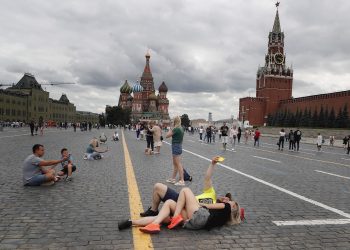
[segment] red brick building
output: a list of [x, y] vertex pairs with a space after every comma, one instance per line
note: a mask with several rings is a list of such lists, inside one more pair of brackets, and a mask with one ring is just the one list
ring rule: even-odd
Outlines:
[[242, 121], [249, 120], [251, 125], [264, 125], [267, 121], [268, 115], [273, 115], [280, 110], [287, 110], [294, 113], [298, 110], [302, 111], [306, 108], [313, 110], [320, 110], [321, 106], [327, 109], [331, 109], [338, 110], [347, 104], [350, 108], [350, 91], [346, 91], [296, 98], [292, 98], [293, 72], [293, 68], [286, 65], [286, 55], [284, 49], [284, 32], [281, 31], [278, 9], [277, 9], [272, 31], [268, 34], [268, 49], [265, 58], [265, 65], [258, 68], [256, 82], [256, 97], [249, 97], [241, 98], [239, 104], [239, 119]]

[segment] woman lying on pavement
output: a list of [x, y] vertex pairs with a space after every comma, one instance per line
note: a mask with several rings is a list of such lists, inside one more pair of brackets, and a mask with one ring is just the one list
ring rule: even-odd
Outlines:
[[[214, 165], [218, 162], [218, 157], [213, 158], [211, 166], [208, 168], [205, 180], [205, 186], [204, 190], [210, 194], [209, 196], [204, 193], [198, 197], [194, 196], [193, 192], [188, 188], [182, 189], [178, 197], [172, 196], [166, 200], [162, 208], [157, 216], [152, 216], [143, 218], [136, 220], [129, 220], [118, 223], [119, 230], [120, 230], [133, 226], [145, 226], [139, 229], [146, 233], [156, 233], [160, 232], [160, 223], [171, 223], [167, 228], [171, 229], [183, 223], [183, 227], [189, 229], [200, 229], [204, 228], [208, 229], [226, 224], [238, 224], [241, 222], [240, 215], [240, 208], [237, 202], [232, 199], [230, 194], [217, 200], [216, 199], [215, 191], [212, 186], [211, 177]], [[208, 201], [208, 198], [218, 203], [212, 204], [207, 204], [201, 203], [198, 201]], [[172, 220], [169, 216], [173, 214]]]
[[[218, 202], [222, 202], [232, 200], [232, 195], [229, 193], [222, 197], [217, 197], [216, 192], [213, 186], [212, 180], [212, 176], [218, 159], [218, 157], [214, 157], [206, 172], [204, 180], [203, 193], [196, 196], [199, 203], [212, 204]], [[152, 201], [152, 205], [144, 212], [140, 213], [140, 217], [154, 216], [158, 215], [158, 208], [161, 202], [165, 202], [166, 200], [170, 199], [176, 202], [180, 194], [173, 189], [161, 183], [156, 183], [153, 188]], [[244, 210], [241, 215], [241, 219], [243, 220]], [[240, 209], [243, 210], [243, 208]]]

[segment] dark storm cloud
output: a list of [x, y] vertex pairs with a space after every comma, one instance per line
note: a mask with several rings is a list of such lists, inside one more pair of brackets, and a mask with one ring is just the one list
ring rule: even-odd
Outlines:
[[[170, 105], [170, 111], [176, 113], [191, 107], [196, 107], [198, 111], [192, 113], [207, 118], [207, 112], [217, 113], [217, 118], [226, 118], [225, 109], [237, 114], [239, 98], [254, 93], [256, 72], [259, 64], [264, 64], [264, 56], [267, 50], [267, 36], [272, 27], [275, 14], [274, 1], [266, 0], [237, 1], [223, 0], [205, 2], [201, 1], [169, 0], [165, 1], [155, 0], [146, 1], [128, 0], [119, 1], [109, 0], [94, 1], [78, 0], [72, 1], [16, 0], [2, 2], [0, 13], [0, 82], [17, 82], [24, 72], [29, 71], [42, 81], [74, 81], [79, 85], [66, 87], [66, 92], [72, 91], [71, 98], [82, 109], [94, 108], [101, 112], [106, 104], [117, 104], [119, 88], [126, 78], [133, 84], [141, 76], [145, 62], [144, 54], [151, 48], [151, 67], [157, 89], [161, 82], [165, 81], [169, 88], [169, 95], [175, 105]], [[350, 88], [350, 78], [348, 72], [350, 65], [349, 28], [350, 18], [347, 12], [350, 8], [350, 2], [343, 0], [334, 1], [320, 0], [282, 1], [279, 9], [281, 25], [286, 37], [285, 41], [288, 65], [293, 63], [294, 73], [294, 88], [293, 93], [295, 97], [320, 92], [328, 92]], [[89, 99], [94, 93], [103, 93], [103, 99], [96, 95], [94, 105]], [[61, 88], [53, 89], [56, 95], [60, 94]]]

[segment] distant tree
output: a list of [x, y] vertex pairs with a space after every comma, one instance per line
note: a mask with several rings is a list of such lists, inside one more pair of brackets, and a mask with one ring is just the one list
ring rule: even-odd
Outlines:
[[349, 117], [347, 106], [347, 104], [345, 104], [343, 109], [342, 116], [342, 128], [345, 128], [350, 127], [349, 122], [350, 122]]
[[328, 117], [327, 126], [327, 127], [332, 128], [336, 125], [335, 124], [336, 119], [335, 114], [334, 107], [332, 107]]
[[182, 126], [186, 127], [186, 128], [190, 126], [190, 120], [187, 114], [183, 114], [181, 117], [181, 122]]
[[278, 111], [273, 115], [272, 120], [272, 126], [279, 126], [277, 124], [279, 112]]
[[100, 126], [105, 127], [105, 122], [106, 124], [105, 117], [104, 113], [100, 113], [102, 114], [99, 114], [99, 122]]
[[325, 119], [323, 118], [325, 118], [324, 115], [324, 109], [322, 105], [321, 106], [320, 111], [318, 116], [317, 123], [317, 127], [324, 127], [324, 124], [323, 123]]
[[303, 114], [301, 110], [300, 111], [298, 107], [296, 114], [295, 115], [295, 125], [296, 127], [300, 127], [302, 120], [302, 118]]
[[303, 127], [307, 127], [308, 123], [308, 112], [307, 108], [305, 108], [300, 120], [299, 126]]
[[286, 126], [288, 112], [286, 108], [285, 110], [280, 112], [277, 120], [277, 126], [283, 127]]
[[309, 108], [308, 113], [306, 125], [307, 127], [311, 127], [312, 125], [312, 115], [311, 108]]
[[342, 127], [343, 113], [342, 108], [339, 108], [339, 110], [337, 116], [335, 120], [335, 126], [336, 128], [340, 128]]
[[285, 121], [284, 126], [289, 127], [295, 127], [295, 114], [289, 111], [288, 110], [287, 115]]
[[329, 121], [328, 123], [329, 115], [328, 107], [325, 108], [323, 123], [324, 127], [327, 127], [328, 129], [328, 125]]
[[310, 124], [311, 127], [317, 127], [318, 125], [318, 114], [317, 109], [316, 107], [312, 116], [312, 118]]
[[267, 122], [267, 126], [273, 126], [273, 115], [269, 114], [268, 115]]
[[122, 125], [132, 124], [131, 123], [131, 109], [129, 108], [123, 109], [123, 113], [122, 111], [123, 116]]
[[125, 125], [130, 123], [130, 119], [131, 113], [130, 109], [122, 109], [121, 107], [117, 106], [107, 106], [105, 112], [106, 110], [106, 121], [108, 124], [119, 125]]

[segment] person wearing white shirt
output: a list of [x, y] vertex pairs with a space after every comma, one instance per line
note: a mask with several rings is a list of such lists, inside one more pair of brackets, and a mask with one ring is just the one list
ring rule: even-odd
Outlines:
[[278, 150], [282, 150], [283, 152], [284, 144], [285, 134], [286, 134], [283, 128], [282, 128], [280, 132], [278, 133], [280, 134], [279, 141], [277, 144], [278, 146]]
[[317, 147], [318, 151], [321, 151], [322, 144], [323, 142], [323, 138], [321, 134], [319, 133], [318, 132], [317, 143]]
[[232, 150], [234, 150], [235, 145], [237, 137], [238, 131], [236, 126], [232, 126], [234, 127], [231, 127], [230, 132], [230, 137], [232, 145]]
[[202, 137], [203, 133], [203, 126], [201, 126], [199, 130], [200, 140], [201, 142], [203, 139]]

